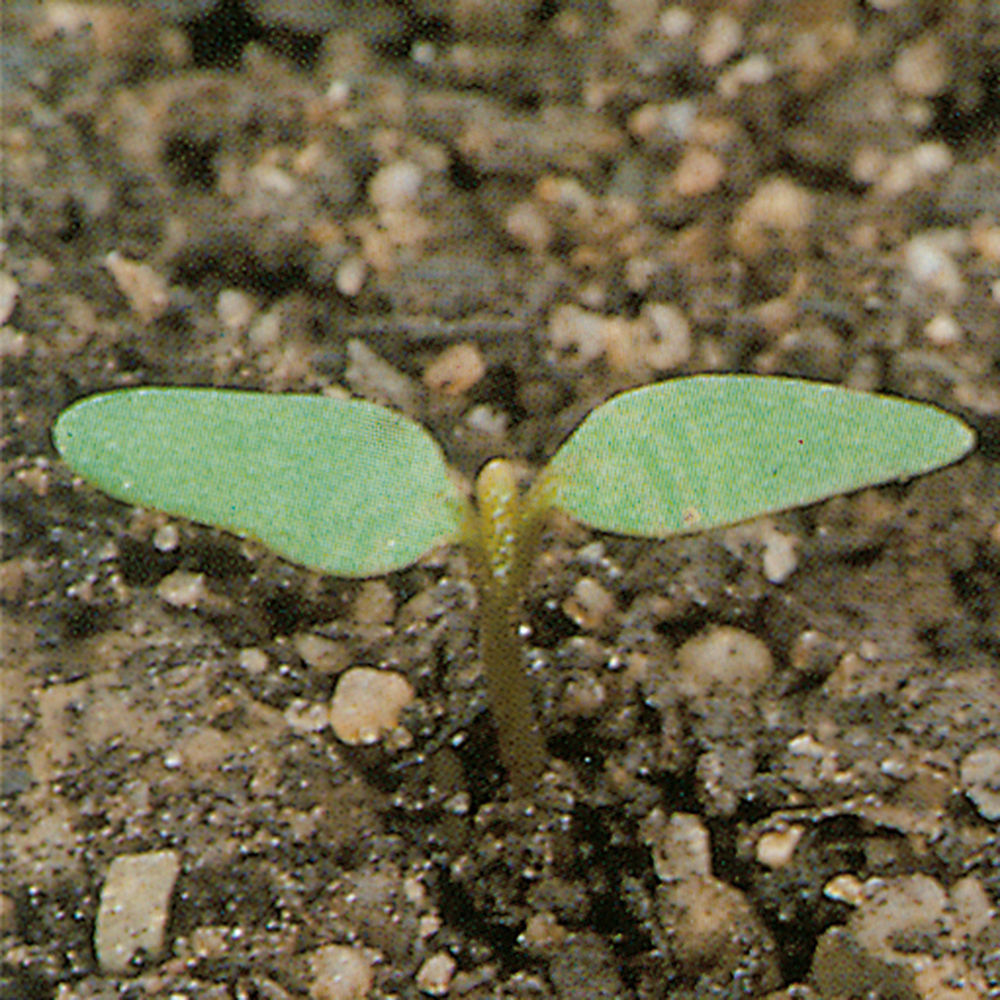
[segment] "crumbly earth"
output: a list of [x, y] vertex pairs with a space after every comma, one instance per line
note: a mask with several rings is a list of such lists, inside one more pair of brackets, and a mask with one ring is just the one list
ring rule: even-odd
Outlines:
[[[4, 227], [0, 279], [2, 377], [3, 891], [0, 901], [0, 997], [13, 998], [591, 998], [804, 997], [969, 998], [1000, 995], [1000, 334], [1000, 22], [995, 4], [813, 0], [807, 3], [483, 0], [348, 4], [236, 0], [130, 3], [4, 3]], [[275, 392], [340, 389], [398, 407], [431, 429], [462, 476], [502, 453], [536, 470], [589, 408], [624, 388], [698, 370], [794, 374], [922, 398], [962, 414], [980, 434], [979, 450], [953, 469], [707, 536], [650, 544], [553, 523], [523, 608], [525, 659], [533, 674], [551, 765], [533, 798], [513, 799], [499, 771], [477, 663], [475, 601], [464, 554], [448, 550], [376, 582], [326, 579], [217, 531], [116, 504], [75, 480], [54, 454], [48, 431], [61, 408], [94, 390], [145, 384], [242, 386]], [[375, 674], [363, 672], [372, 718], [330, 727], [337, 682], [357, 667], [392, 671], [388, 712]]]

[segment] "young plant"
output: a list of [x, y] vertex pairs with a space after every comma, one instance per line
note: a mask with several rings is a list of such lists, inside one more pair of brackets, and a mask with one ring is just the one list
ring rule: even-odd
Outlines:
[[294, 562], [343, 577], [369, 577], [404, 568], [440, 544], [459, 542], [472, 556], [479, 596], [481, 658], [503, 764], [518, 791], [528, 791], [544, 767], [544, 744], [532, 710], [530, 679], [522, 667], [515, 619], [547, 513], [557, 509], [598, 530], [654, 538], [712, 529], [868, 486], [918, 475], [957, 461], [974, 446], [974, 434], [962, 421], [929, 405], [795, 379], [736, 375], [703, 375], [672, 380], [621, 393], [594, 410], [565, 441], [525, 494], [520, 493], [511, 463], [494, 458], [478, 474], [473, 504], [450, 477], [441, 448], [423, 428], [395, 411], [363, 401], [211, 389], [147, 388], [115, 391], [81, 400], [61, 413], [54, 428], [55, 445], [71, 469], [113, 497], [253, 537]]

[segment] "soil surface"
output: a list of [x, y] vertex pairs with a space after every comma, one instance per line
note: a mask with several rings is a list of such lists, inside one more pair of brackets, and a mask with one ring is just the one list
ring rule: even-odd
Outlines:
[[[3, 873], [0, 993], [4, 1000], [382, 998], [970, 998], [1000, 996], [1000, 73], [1000, 11], [991, 3], [900, 0], [658, 4], [655, 0], [416, 0], [382, 3], [162, 0], [159, 4], [4, 3], [4, 227], [0, 273], [2, 380]], [[709, 535], [649, 543], [552, 523], [523, 607], [524, 656], [533, 680], [550, 764], [533, 797], [514, 797], [499, 767], [477, 659], [475, 597], [466, 556], [448, 549], [380, 580], [336, 580], [289, 564], [225, 533], [113, 502], [72, 477], [49, 440], [53, 419], [72, 400], [111, 387], [160, 384], [350, 393], [396, 407], [429, 428], [464, 478], [498, 454], [537, 470], [588, 410], [623, 388], [702, 370], [795, 375], [925, 399], [963, 416], [979, 433], [978, 451], [948, 470]], [[334, 729], [337, 685], [358, 667], [354, 695], [373, 721]]]

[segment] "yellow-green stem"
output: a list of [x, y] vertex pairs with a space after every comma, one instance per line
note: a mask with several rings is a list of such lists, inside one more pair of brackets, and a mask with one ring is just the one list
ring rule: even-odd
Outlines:
[[489, 704], [496, 728], [501, 760], [517, 793], [528, 794], [545, 767], [545, 747], [534, 713], [531, 680], [524, 666], [517, 628], [520, 601], [540, 535], [544, 511], [539, 504], [522, 504], [515, 476], [511, 463], [497, 458], [486, 465], [476, 481], [477, 519], [466, 535], [475, 560], [479, 596], [480, 648]]

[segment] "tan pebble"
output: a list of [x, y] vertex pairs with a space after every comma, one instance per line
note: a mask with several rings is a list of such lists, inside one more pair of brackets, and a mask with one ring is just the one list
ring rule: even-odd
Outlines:
[[986, 929], [997, 916], [997, 910], [979, 878], [973, 875], [968, 875], [958, 880], [949, 890], [950, 908], [953, 916], [955, 932], [959, 938], [972, 939]]
[[416, 980], [418, 988], [424, 993], [433, 996], [443, 996], [447, 994], [456, 968], [456, 963], [453, 957], [446, 952], [439, 952], [424, 961], [417, 973]]
[[350, 298], [356, 297], [361, 292], [368, 274], [368, 266], [364, 259], [357, 255], [349, 255], [338, 265], [335, 276], [335, 284], [341, 295]]
[[472, 388], [486, 374], [486, 365], [480, 350], [472, 343], [453, 344], [440, 353], [426, 368], [424, 374], [424, 383], [433, 392], [438, 392], [448, 396], [458, 396]]
[[864, 900], [864, 885], [855, 875], [848, 873], [838, 875], [831, 879], [824, 885], [823, 893], [827, 898], [853, 906], [859, 906]]
[[528, 947], [542, 949], [558, 945], [566, 939], [566, 930], [559, 923], [553, 914], [548, 912], [534, 914], [528, 918], [524, 931], [519, 935], [518, 942]]
[[703, 196], [716, 190], [726, 177], [726, 167], [722, 158], [710, 150], [699, 147], [693, 147], [686, 150], [672, 176], [672, 185], [677, 194], [683, 198], [694, 198]]
[[509, 209], [504, 220], [505, 231], [519, 245], [535, 253], [543, 253], [553, 240], [555, 233], [552, 225], [546, 217], [532, 201], [520, 201]]
[[955, 318], [949, 313], [938, 313], [924, 326], [923, 333], [926, 339], [936, 347], [949, 347], [960, 343], [962, 339], [962, 328]]
[[773, 658], [767, 645], [754, 635], [732, 626], [715, 626], [685, 642], [677, 652], [677, 685], [682, 694], [688, 697], [704, 696], [717, 687], [743, 695], [752, 695], [766, 683], [773, 669]]
[[569, 681], [565, 687], [561, 701], [562, 712], [569, 717], [592, 717], [599, 713], [607, 701], [607, 694], [605, 686], [594, 676], [587, 674], [581, 678]]
[[739, 20], [727, 13], [719, 12], [711, 16], [698, 47], [699, 58], [703, 65], [710, 68], [723, 64], [735, 55], [743, 45], [743, 30]]
[[327, 673], [336, 673], [346, 668], [349, 663], [349, 653], [345, 643], [310, 632], [296, 634], [293, 639], [293, 647], [306, 664], [316, 670]]
[[20, 291], [20, 285], [16, 278], [8, 272], [0, 272], [0, 327], [7, 322], [14, 310]]
[[170, 521], [159, 524], [155, 529], [152, 538], [153, 545], [159, 552], [168, 552], [175, 551], [179, 544], [179, 530], [176, 524]]
[[685, 314], [678, 306], [667, 303], [648, 303], [643, 307], [636, 325], [637, 354], [640, 361], [656, 371], [666, 371], [678, 368], [687, 363], [692, 354], [692, 336], [690, 324]]
[[765, 576], [770, 582], [778, 584], [785, 582], [798, 566], [797, 548], [800, 540], [793, 535], [782, 532], [770, 524], [764, 531], [764, 545], [762, 553], [762, 564]]
[[674, 883], [664, 884], [660, 890], [660, 920], [671, 932], [671, 947], [683, 971], [688, 975], [707, 973], [714, 977], [726, 977], [745, 963], [750, 954], [754, 954], [760, 989], [775, 989], [780, 981], [775, 954], [775, 943], [741, 891], [712, 877], [693, 876]]
[[29, 344], [27, 335], [8, 326], [0, 326], [0, 359], [19, 360], [27, 356]]
[[267, 670], [270, 664], [270, 659], [265, 651], [257, 647], [247, 647], [239, 651], [238, 658], [238, 662], [240, 667], [252, 675], [258, 676]]
[[207, 593], [204, 574], [184, 571], [175, 571], [162, 579], [158, 585], [156, 591], [159, 598], [169, 606], [183, 608], [191, 608], [196, 607], [206, 599]]
[[549, 319], [548, 332], [551, 344], [557, 351], [569, 353], [571, 362], [581, 367], [601, 357], [607, 348], [609, 337], [609, 323], [621, 322], [571, 304], [561, 304], [554, 309]]
[[258, 350], [265, 351], [277, 348], [281, 343], [283, 332], [283, 311], [280, 304], [275, 304], [273, 307], [256, 315], [253, 319], [249, 328], [248, 339], [251, 346]]
[[901, 48], [893, 62], [891, 76], [896, 88], [908, 98], [929, 98], [937, 96], [947, 87], [950, 75], [949, 61], [941, 42], [933, 33], [927, 35]]
[[126, 971], [138, 950], [155, 959], [163, 950], [171, 895], [180, 869], [180, 860], [176, 851], [165, 850], [117, 857], [111, 863], [101, 892], [94, 933], [94, 948], [100, 968], [106, 973], [121, 973]]
[[0, 935], [6, 936], [14, 933], [17, 926], [17, 906], [13, 897], [5, 893], [0, 893]]
[[366, 1000], [372, 987], [374, 979], [372, 964], [364, 949], [347, 945], [334, 944], [321, 947], [308, 956], [312, 979], [309, 989], [312, 1000]]
[[779, 830], [770, 831], [761, 835], [756, 846], [756, 858], [759, 863], [772, 870], [784, 867], [791, 861], [796, 847], [804, 833], [804, 828], [800, 825], [793, 824]]
[[131, 308], [143, 323], [150, 323], [164, 313], [169, 304], [169, 292], [166, 280], [149, 265], [125, 258], [117, 251], [112, 251], [105, 257], [105, 265], [111, 273], [117, 286], [128, 301]]
[[225, 330], [232, 333], [241, 333], [248, 329], [257, 311], [257, 304], [254, 298], [242, 290], [236, 289], [224, 289], [219, 292], [216, 300], [215, 311], [220, 323]]
[[809, 231], [813, 216], [813, 198], [806, 189], [783, 177], [773, 177], [763, 181], [737, 212], [730, 229], [730, 239], [735, 250], [748, 260], [755, 260], [774, 248], [800, 253], [807, 247]]
[[588, 631], [597, 631], [606, 625], [608, 617], [613, 615], [616, 609], [614, 598], [598, 581], [590, 577], [582, 577], [576, 583], [572, 593], [563, 603], [563, 612], [580, 627]]
[[330, 724], [330, 714], [328, 705], [318, 702], [309, 702], [302, 699], [294, 699], [284, 710], [284, 718], [290, 729], [297, 732], [320, 732]]
[[369, 197], [373, 205], [381, 211], [391, 211], [403, 209], [411, 205], [417, 200], [424, 177], [423, 167], [414, 162], [403, 159], [380, 167], [370, 180], [368, 188]]
[[969, 239], [971, 248], [987, 262], [993, 265], [1000, 264], [1000, 225], [994, 224], [992, 219], [985, 217], [975, 221], [970, 228]]
[[983, 744], [970, 751], [962, 760], [960, 766], [960, 780], [965, 793], [973, 803], [980, 814], [989, 821], [1000, 820], [1000, 747]]
[[339, 740], [350, 745], [369, 745], [377, 742], [398, 725], [401, 713], [414, 699], [414, 691], [409, 681], [400, 673], [366, 667], [356, 667], [348, 670], [340, 676], [330, 707], [330, 723]]
[[391, 623], [395, 616], [395, 595], [390, 586], [383, 580], [368, 580], [362, 584], [353, 602], [353, 618], [360, 625], [377, 625]]
[[699, 817], [693, 814], [676, 812], [667, 817], [659, 807], [655, 807], [643, 820], [640, 826], [640, 834], [644, 842], [651, 848], [655, 872], [660, 881], [668, 882], [695, 876], [709, 876], [711, 872], [711, 850], [709, 833]]
[[964, 298], [966, 287], [961, 271], [952, 254], [952, 249], [945, 235], [934, 233], [923, 233], [911, 237], [903, 246], [903, 263], [908, 276], [913, 284], [925, 294], [929, 292], [941, 295], [949, 304], [957, 304]]

